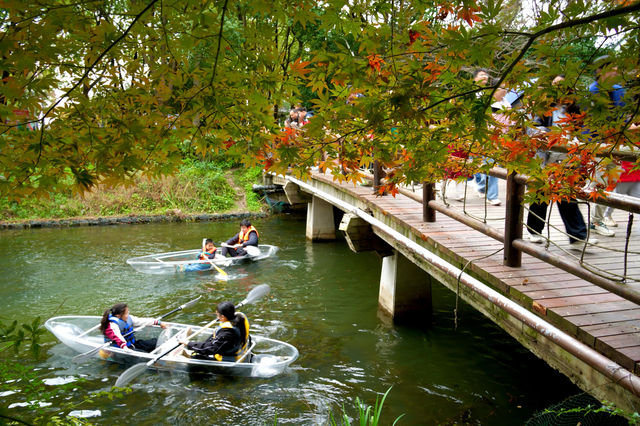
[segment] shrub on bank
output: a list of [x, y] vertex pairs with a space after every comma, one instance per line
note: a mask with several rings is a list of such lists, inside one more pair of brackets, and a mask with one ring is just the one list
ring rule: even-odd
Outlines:
[[47, 199], [24, 199], [19, 203], [10, 201], [5, 197], [0, 197], [0, 220], [21, 220], [47, 218], [65, 218], [83, 216], [149, 215], [165, 213], [178, 210], [185, 214], [210, 213], [224, 213], [234, 209], [238, 195], [227, 179], [227, 175], [246, 191], [247, 209], [251, 211], [259, 211], [261, 206], [257, 197], [251, 190], [252, 183], [256, 183], [261, 174], [260, 168], [230, 170], [230, 164], [186, 159], [176, 174], [152, 180], [142, 177], [136, 177], [131, 185], [114, 187], [99, 186], [82, 195], [74, 194], [70, 182], [62, 192], [53, 194]]

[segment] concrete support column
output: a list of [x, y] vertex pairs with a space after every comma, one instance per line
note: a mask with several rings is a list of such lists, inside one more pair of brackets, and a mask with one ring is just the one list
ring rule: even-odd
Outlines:
[[392, 317], [394, 321], [410, 320], [415, 321], [426, 321], [430, 318], [432, 310], [431, 281], [429, 274], [396, 251], [394, 255], [383, 258], [379, 293], [379, 306], [384, 312]]
[[311, 202], [308, 204], [307, 213], [306, 234], [306, 238], [313, 241], [330, 240], [336, 240], [336, 232], [333, 211], [333, 206], [322, 199], [314, 195]]

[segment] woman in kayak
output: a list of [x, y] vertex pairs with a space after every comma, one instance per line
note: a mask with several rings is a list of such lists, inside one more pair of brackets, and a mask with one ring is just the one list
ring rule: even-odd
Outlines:
[[234, 305], [230, 302], [225, 301], [218, 304], [216, 312], [220, 325], [206, 341], [202, 342], [191, 342], [184, 338], [179, 342], [186, 345], [188, 350], [194, 351], [193, 357], [210, 359], [212, 357], [218, 361], [228, 361], [235, 362], [237, 357], [241, 355], [246, 349], [249, 333], [249, 324], [247, 318], [243, 313], [235, 311]]
[[105, 342], [111, 341], [113, 346], [117, 346], [123, 349], [131, 349], [146, 352], [150, 352], [156, 348], [157, 339], [136, 340], [134, 332], [133, 334], [134, 327], [152, 325], [161, 326], [164, 330], [168, 326], [157, 320], [150, 318], [145, 318], [135, 317], [129, 314], [129, 309], [126, 303], [118, 303], [105, 311], [102, 318], [100, 329], [104, 336]]

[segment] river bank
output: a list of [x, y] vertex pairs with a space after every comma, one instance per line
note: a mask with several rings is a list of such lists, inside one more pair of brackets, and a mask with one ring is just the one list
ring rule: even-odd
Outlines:
[[263, 218], [269, 215], [264, 212], [229, 213], [213, 214], [184, 214], [178, 210], [167, 214], [159, 215], [136, 215], [105, 217], [88, 217], [53, 219], [38, 219], [15, 222], [0, 222], [0, 229], [23, 229], [64, 227], [87, 226], [97, 226], [169, 222], [193, 222], [216, 221], [225, 221], [234, 219], [255, 218]]
[[166, 222], [188, 222], [225, 220], [249, 217], [264, 217], [268, 206], [262, 203], [259, 195], [252, 191], [252, 185], [261, 182], [262, 171], [259, 167], [248, 168], [219, 161], [196, 161], [187, 159], [175, 174], [153, 179], [142, 176], [135, 176], [130, 183], [113, 186], [100, 185], [82, 193], [69, 182], [63, 183], [58, 192], [49, 194], [46, 198], [26, 198], [11, 201], [8, 197], [0, 197], [0, 229], [20, 229], [54, 227], [85, 226]]

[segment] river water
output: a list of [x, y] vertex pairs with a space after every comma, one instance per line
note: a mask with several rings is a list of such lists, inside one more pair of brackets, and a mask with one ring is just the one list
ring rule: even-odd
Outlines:
[[[515, 340], [464, 303], [454, 330], [455, 295], [443, 286], [433, 286], [433, 322], [427, 326], [396, 326], [378, 312], [377, 299], [381, 260], [373, 253], [352, 254], [344, 241], [312, 243], [305, 240], [305, 217], [284, 215], [254, 221], [263, 243], [280, 247], [276, 257], [228, 268], [231, 279], [223, 282], [214, 274], [147, 275], [134, 270], [124, 262], [130, 257], [199, 247], [204, 236], [221, 242], [237, 232], [237, 222], [179, 223], [3, 231], [0, 235], [0, 296], [3, 301], [0, 322], [15, 318], [29, 322], [39, 315], [43, 320], [56, 315], [99, 315], [115, 302], [126, 301], [134, 315], [156, 317], [202, 294], [203, 298], [193, 307], [172, 317], [171, 321], [199, 324], [210, 322], [217, 301], [241, 301], [255, 285], [266, 283], [272, 288], [268, 297], [242, 310], [250, 317], [252, 332], [288, 342], [297, 347], [301, 357], [283, 374], [269, 379], [192, 376], [183, 373], [147, 372], [132, 382], [133, 392], [122, 398], [99, 397], [76, 408], [94, 416], [86, 420], [99, 424], [276, 424], [326, 424], [331, 412], [339, 423], [343, 410], [354, 420], [356, 397], [370, 404], [392, 387], [384, 406], [381, 424], [391, 424], [396, 417], [404, 415], [398, 424], [476, 424], [507, 425], [522, 424], [535, 412], [581, 391], [568, 380], [521, 347]], [[0, 354], [0, 360], [14, 359], [31, 366], [53, 387], [60, 382], [80, 379], [63, 397], [53, 398], [52, 412], [63, 402], [80, 401], [91, 392], [109, 390], [125, 367], [96, 359], [77, 366], [70, 359], [76, 354], [47, 332], [44, 336], [44, 353], [40, 360], [31, 361], [28, 355]], [[30, 416], [21, 392], [9, 394], [0, 388], [0, 406], [14, 416]]]

